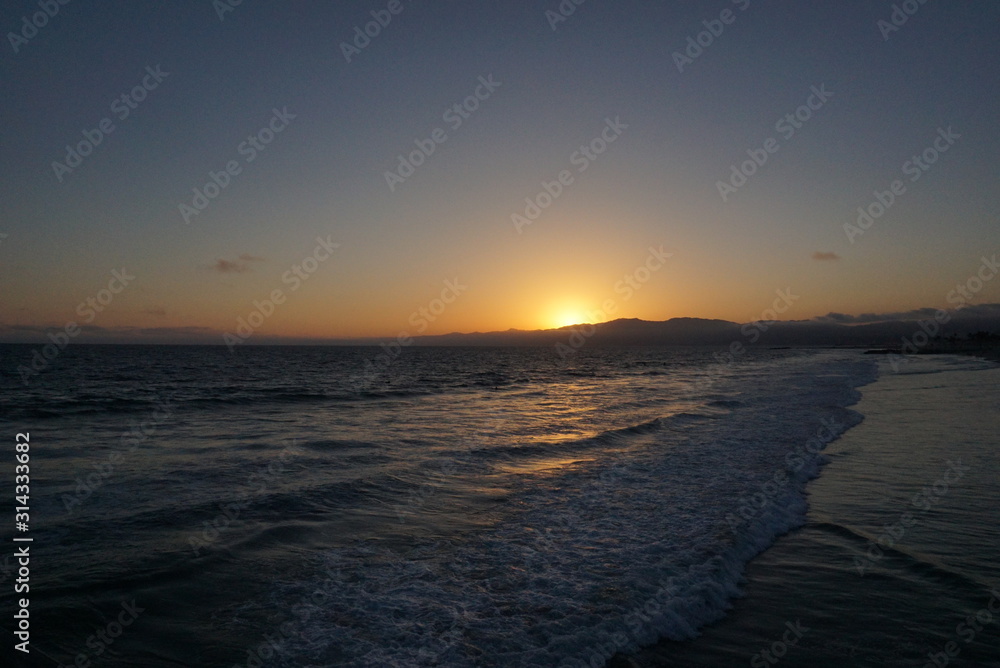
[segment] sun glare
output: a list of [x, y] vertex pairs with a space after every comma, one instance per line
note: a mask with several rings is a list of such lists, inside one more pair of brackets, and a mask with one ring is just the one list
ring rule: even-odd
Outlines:
[[564, 310], [556, 313], [551, 319], [551, 325], [554, 329], [572, 325], [587, 323], [587, 316], [580, 311], [574, 310]]

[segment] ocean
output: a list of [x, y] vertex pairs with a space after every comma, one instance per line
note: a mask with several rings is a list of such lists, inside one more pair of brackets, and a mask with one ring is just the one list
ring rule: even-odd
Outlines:
[[949, 356], [913, 358], [897, 373], [880, 357], [842, 350], [752, 350], [734, 360], [708, 348], [583, 348], [564, 360], [550, 348], [408, 348], [387, 356], [377, 348], [105, 346], [72, 345], [25, 385], [16, 368], [31, 361], [32, 346], [0, 346], [0, 399], [7, 459], [4, 489], [13, 490], [16, 433], [30, 433], [30, 530], [4, 522], [0, 597], [6, 637], [15, 639], [14, 538], [30, 536], [31, 665], [126, 666], [563, 666], [922, 665], [941, 652], [951, 665], [1000, 665], [999, 625], [981, 615], [976, 630], [956, 626], [990, 607], [998, 579], [998, 370], [987, 361]]

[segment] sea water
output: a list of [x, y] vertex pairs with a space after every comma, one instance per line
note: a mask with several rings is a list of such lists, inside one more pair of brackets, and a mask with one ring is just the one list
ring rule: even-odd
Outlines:
[[[3, 346], [1, 395], [6, 439], [30, 431], [32, 448], [32, 607], [34, 656], [112, 666], [590, 666], [668, 639], [685, 642], [725, 615], [744, 593], [746, 564], [784, 534], [807, 521], [806, 484], [821, 472], [829, 447], [864, 418], [853, 406], [878, 373], [876, 361], [855, 351], [754, 350], [729, 363], [703, 348], [583, 349], [565, 360], [550, 348], [409, 348], [387, 365], [372, 367], [378, 349], [323, 347], [168, 347], [70, 346], [39, 376], [22, 384], [15, 368], [32, 358], [29, 346]], [[115, 624], [126, 608], [138, 612], [126, 628]], [[13, 609], [13, 589], [4, 585], [0, 598]]]

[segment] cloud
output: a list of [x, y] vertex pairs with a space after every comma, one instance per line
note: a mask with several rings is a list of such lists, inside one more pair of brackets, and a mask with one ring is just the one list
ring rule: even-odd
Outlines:
[[970, 317], [989, 318], [1000, 317], [1000, 303], [986, 303], [975, 305], [965, 305], [962, 309], [954, 311], [962, 317]]
[[855, 322], [855, 316], [834, 312], [832, 312], [824, 316], [819, 316], [815, 318], [817, 321], [838, 323], [843, 324]]
[[147, 309], [142, 311], [143, 314], [162, 317], [166, 316], [166, 311], [162, 308], [155, 308], [151, 309]]
[[215, 264], [211, 267], [216, 271], [222, 273], [244, 273], [250, 271], [250, 269], [245, 263], [229, 261], [221, 258], [216, 260]]
[[816, 251], [811, 256], [813, 260], [822, 261], [836, 261], [842, 258], [834, 252], [828, 252]]
[[[817, 316], [814, 321], [844, 324], [863, 324], [894, 321], [913, 321], [933, 319], [939, 310], [934, 308], [926, 307], [902, 312], [872, 313], [864, 313], [855, 316], [836, 312], [831, 312], [824, 316]], [[1000, 304], [981, 304], [979, 305], [969, 305], [959, 309], [951, 309], [947, 311], [954, 319], [985, 318], [1000, 318]]]
[[234, 261], [228, 260], [224, 258], [218, 258], [213, 265], [207, 268], [213, 271], [230, 274], [233, 273], [245, 273], [253, 270], [248, 263], [255, 262], [265, 262], [264, 258], [244, 253], [240, 255], [238, 259]]

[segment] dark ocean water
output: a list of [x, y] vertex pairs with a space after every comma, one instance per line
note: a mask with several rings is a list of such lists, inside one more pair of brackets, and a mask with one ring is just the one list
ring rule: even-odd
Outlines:
[[[807, 522], [806, 485], [827, 458], [818, 452], [863, 420], [853, 406], [877, 375], [876, 361], [853, 352], [784, 350], [750, 352], [734, 364], [719, 364], [707, 349], [584, 349], [565, 362], [550, 349], [406, 349], [385, 368], [372, 348], [244, 348], [71, 346], [26, 387], [14, 370], [31, 359], [31, 347], [0, 347], [0, 405], [12, 466], [14, 433], [31, 432], [32, 656], [103, 666], [593, 666], [669, 638], [698, 655], [698, 629], [723, 619], [743, 590], [746, 564], [786, 532]], [[12, 576], [4, 570], [0, 602], [13, 611]], [[996, 563], [989, 536], [970, 563]], [[759, 648], [750, 643], [734, 655], [731, 665], [747, 665]], [[966, 520], [996, 524], [989, 513]], [[7, 545], [14, 533], [9, 522], [1, 535]], [[648, 665], [675, 665], [647, 655]]]

